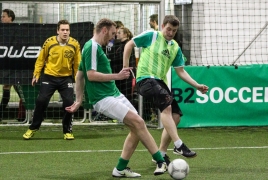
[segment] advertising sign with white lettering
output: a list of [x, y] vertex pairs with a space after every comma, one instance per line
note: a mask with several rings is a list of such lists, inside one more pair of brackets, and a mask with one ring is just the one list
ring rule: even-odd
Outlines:
[[267, 114], [268, 106], [268, 79], [266, 75], [268, 70], [268, 64], [260, 64], [258, 65], [232, 66], [212, 66], [208, 67], [202, 66], [186, 66], [185, 69], [198, 83], [209, 86], [209, 91], [205, 94], [203, 94], [191, 86], [180, 79], [177, 75], [174, 69], [172, 69], [172, 91], [175, 99], [181, 108], [184, 115], [182, 117], [179, 127], [195, 127], [218, 126], [264, 126], [268, 125], [268, 118]]

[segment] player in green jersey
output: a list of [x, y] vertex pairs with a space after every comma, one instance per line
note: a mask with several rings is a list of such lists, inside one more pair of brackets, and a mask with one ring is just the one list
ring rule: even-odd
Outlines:
[[164, 128], [159, 149], [167, 164], [169, 164], [170, 160], [166, 153], [171, 140], [174, 142], [174, 154], [181, 155], [188, 158], [196, 156], [196, 153], [188, 148], [179, 137], [177, 131], [177, 126], [180, 121], [182, 113], [177, 103], [174, 99], [167, 85], [166, 75], [170, 67], [173, 66], [178, 76], [183, 80], [203, 93], [207, 92], [208, 88], [207, 86], [196, 82], [184, 69], [184, 60], [182, 52], [178, 44], [173, 39], [179, 27], [179, 21], [177, 17], [173, 15], [167, 15], [164, 19], [161, 31], [147, 31], [135, 37], [126, 44], [124, 54], [124, 68], [129, 67], [129, 59], [131, 51], [134, 47], [142, 47], [142, 51], [137, 69], [137, 92], [147, 99], [153, 100], [155, 105], [161, 112], [161, 120]]
[[119, 73], [112, 73], [112, 71], [109, 60], [101, 47], [107, 45], [110, 41], [114, 39], [116, 32], [116, 24], [111, 20], [104, 18], [99, 21], [96, 25], [95, 32], [93, 38], [86, 43], [82, 51], [82, 57], [76, 77], [76, 102], [71, 106], [65, 109], [71, 113], [76, 111], [82, 103], [84, 87], [91, 103], [92, 103], [95, 110], [113, 119], [116, 119], [129, 127], [130, 131], [124, 143], [122, 152], [117, 165], [113, 170], [112, 175], [114, 177], [140, 177], [141, 175], [130, 170], [127, 165], [140, 140], [148, 150], [157, 164], [156, 170], [154, 171], [154, 175], [158, 175], [163, 174], [166, 170], [166, 164], [153, 138], [149, 132], [143, 119], [138, 114], [136, 110], [126, 97], [119, 91], [115, 84], [115, 80], [120, 80], [129, 78], [131, 68], [123, 68]]

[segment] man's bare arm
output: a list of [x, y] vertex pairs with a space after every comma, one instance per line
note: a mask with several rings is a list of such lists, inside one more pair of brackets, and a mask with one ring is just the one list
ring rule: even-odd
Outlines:
[[123, 68], [119, 73], [115, 74], [106, 74], [98, 72], [94, 70], [87, 71], [87, 76], [88, 80], [92, 81], [101, 82], [107, 82], [113, 80], [119, 80], [128, 79], [130, 75], [130, 69], [133, 69], [131, 68]]
[[125, 45], [124, 49], [123, 58], [123, 68], [125, 68], [129, 67], [129, 61], [132, 51], [135, 46], [134, 42], [135, 41], [131, 40]]

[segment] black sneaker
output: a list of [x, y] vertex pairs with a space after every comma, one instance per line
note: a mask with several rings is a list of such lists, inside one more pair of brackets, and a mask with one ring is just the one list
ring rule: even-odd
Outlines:
[[170, 164], [170, 159], [168, 155], [166, 153], [164, 157], [163, 157], [165, 161], [167, 166]]
[[197, 154], [193, 151], [191, 151], [183, 142], [182, 145], [178, 148], [174, 147], [174, 149], [173, 153], [177, 155], [181, 155], [187, 158], [192, 158], [197, 156]]
[[[167, 166], [170, 164], [170, 159], [168, 155], [166, 153], [164, 157], [163, 157], [165, 161]], [[158, 164], [157, 163], [153, 158], [152, 161], [154, 164]]]

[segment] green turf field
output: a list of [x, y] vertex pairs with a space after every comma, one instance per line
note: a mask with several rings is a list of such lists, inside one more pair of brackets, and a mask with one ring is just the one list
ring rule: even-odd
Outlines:
[[[128, 132], [127, 128], [121, 125], [107, 126], [102, 126], [76, 125], [73, 127], [75, 140], [71, 141], [63, 140], [62, 130], [61, 126], [42, 126], [39, 132], [30, 140], [22, 140], [22, 134], [27, 130], [27, 126], [8, 126], [2, 125], [0, 128], [0, 180], [97, 180], [107, 180], [112, 179], [111, 174], [112, 170], [116, 164], [121, 151], [122, 145]], [[268, 150], [268, 127], [233, 127], [231, 128], [205, 128], [179, 129], [179, 134], [187, 145], [197, 152], [198, 156], [193, 159], [185, 159], [188, 163], [190, 167], [190, 172], [186, 180], [268, 180], [268, 160], [267, 156]], [[160, 176], [154, 176], [153, 173], [155, 166], [151, 161], [151, 156], [140, 143], [129, 164], [132, 169], [142, 174], [140, 179], [153, 180], [160, 180], [171, 179], [167, 173]], [[158, 144], [162, 130], [157, 129], [150, 129]], [[172, 159], [179, 157], [171, 153], [173, 146], [170, 145], [168, 153]]]

